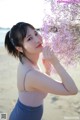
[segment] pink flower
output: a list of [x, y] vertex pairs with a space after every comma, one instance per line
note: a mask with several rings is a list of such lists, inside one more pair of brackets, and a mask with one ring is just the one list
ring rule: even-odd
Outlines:
[[[69, 65], [73, 65], [78, 62], [79, 62], [80, 58], [80, 27], [79, 23], [77, 24], [76, 25], [76, 20], [77, 18], [80, 19], [79, 17], [80, 11], [80, 5], [78, 4], [80, 1], [80, 0], [57, 0], [57, 3], [56, 0], [51, 0], [51, 5], [50, 2], [49, 0], [49, 4], [52, 6], [50, 7], [52, 14], [47, 13], [46, 12], [45, 17], [43, 21], [43, 25], [42, 32], [41, 31], [44, 41], [44, 45], [50, 45], [53, 49], [58, 58], [62, 61], [63, 61], [64, 64]], [[67, 3], [71, 3], [72, 4], [67, 4]], [[77, 3], [75, 4], [72, 3]], [[62, 3], [63, 1], [63, 5]]]

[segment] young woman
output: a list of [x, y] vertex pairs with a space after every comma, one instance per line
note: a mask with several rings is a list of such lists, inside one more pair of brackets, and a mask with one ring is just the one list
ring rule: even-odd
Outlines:
[[[38, 33], [35, 28], [31, 25], [27, 23], [21, 22], [20, 22], [15, 25], [12, 28], [9, 32], [7, 32], [5, 39], [5, 46], [10, 54], [14, 56], [14, 57], [18, 57], [20, 60], [17, 77], [17, 85], [19, 93], [19, 96], [16, 104], [13, 110], [10, 115], [9, 120], [41, 120], [43, 113], [43, 101], [44, 99], [47, 95], [49, 93], [60, 95], [73, 95], [77, 94], [78, 90], [74, 82], [70, 76], [65, 70], [59, 62], [59, 61], [54, 54], [54, 52], [48, 46], [44, 47], [43, 48], [43, 43], [42, 38]], [[62, 81], [63, 82], [58, 82], [54, 80], [48, 75], [46, 74], [49, 74], [49, 69], [48, 71], [47, 66], [46, 61], [47, 61], [53, 65], [60, 77]], [[43, 62], [44, 65], [46, 70], [46, 73], [42, 73], [39, 68], [37, 63], [38, 63], [39, 56], [42, 51], [45, 60]]]

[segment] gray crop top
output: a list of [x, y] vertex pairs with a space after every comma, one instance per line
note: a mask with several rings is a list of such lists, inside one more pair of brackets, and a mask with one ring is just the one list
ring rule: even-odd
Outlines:
[[[38, 91], [26, 91], [25, 88], [25, 74], [26, 76], [29, 71], [30, 73], [30, 69], [26, 70], [26, 66], [21, 64], [20, 62], [18, 69], [18, 77], [17, 78], [18, 82], [18, 86], [19, 84], [24, 87], [24, 90], [22, 91], [18, 90], [19, 94], [19, 99], [21, 102], [22, 103], [25, 105], [34, 107], [39, 106], [42, 104], [43, 104], [43, 100], [47, 95], [47, 93], [43, 93]], [[22, 81], [22, 83], [19, 82]]]

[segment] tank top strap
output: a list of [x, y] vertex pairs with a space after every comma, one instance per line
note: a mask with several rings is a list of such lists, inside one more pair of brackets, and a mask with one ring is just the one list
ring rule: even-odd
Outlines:
[[25, 88], [25, 82], [27, 73], [28, 73], [33, 69], [30, 69], [25, 73], [23, 83], [24, 91], [26, 91], [27, 92]]

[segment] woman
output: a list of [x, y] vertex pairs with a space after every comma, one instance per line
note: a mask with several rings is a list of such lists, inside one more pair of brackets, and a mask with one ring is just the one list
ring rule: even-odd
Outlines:
[[[18, 68], [17, 81], [17, 85], [19, 93], [19, 96], [16, 104], [12, 112], [11, 112], [9, 120], [41, 120], [43, 113], [43, 101], [44, 99], [47, 95], [49, 93], [60, 95], [73, 95], [77, 94], [78, 90], [73, 80], [61, 65], [51, 49], [48, 46], [44, 47], [42, 46], [43, 44], [42, 38], [37, 32], [35, 28], [31, 25], [27, 23], [21, 22], [20, 22], [15, 25], [12, 28], [9, 32], [7, 32], [5, 39], [5, 46], [10, 54], [20, 59], [19, 67]], [[63, 82], [59, 82], [54, 80], [48, 75], [46, 74], [50, 74], [48, 68], [47, 70], [47, 66], [46, 61], [53, 65], [60, 77], [62, 81]], [[45, 65], [46, 73], [42, 73], [39, 68], [37, 63], [38, 63], [39, 56], [42, 51], [44, 58], [43, 64]]]

